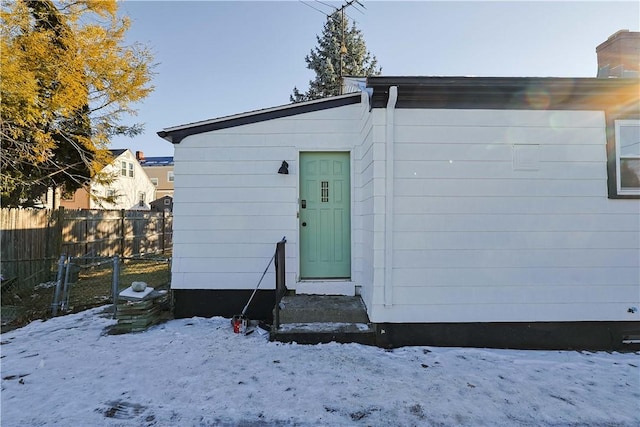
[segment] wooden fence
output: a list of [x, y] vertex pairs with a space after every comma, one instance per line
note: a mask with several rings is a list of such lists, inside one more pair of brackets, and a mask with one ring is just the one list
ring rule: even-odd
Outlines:
[[163, 212], [112, 210], [70, 210], [61, 208], [57, 210], [27, 209], [1, 209], [0, 224], [1, 229], [0, 245], [1, 249], [0, 260], [3, 284], [9, 281], [18, 282], [22, 285], [34, 285], [51, 280], [55, 274], [56, 262], [63, 254], [74, 257], [110, 257], [116, 255], [123, 257], [133, 257], [157, 253], [165, 253], [172, 250], [172, 214]]

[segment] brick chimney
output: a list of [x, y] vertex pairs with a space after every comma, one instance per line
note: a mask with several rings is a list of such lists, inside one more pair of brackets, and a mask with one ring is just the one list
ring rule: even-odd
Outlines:
[[143, 151], [136, 151], [136, 159], [139, 161], [143, 161], [145, 159]]
[[621, 77], [636, 78], [640, 76], [640, 32], [631, 32], [628, 30], [620, 30], [610, 36], [607, 40], [596, 47], [598, 67], [597, 77], [607, 78], [610, 77]]

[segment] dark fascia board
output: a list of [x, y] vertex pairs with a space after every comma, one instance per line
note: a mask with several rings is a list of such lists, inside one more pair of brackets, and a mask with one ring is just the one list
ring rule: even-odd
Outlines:
[[372, 108], [386, 108], [390, 86], [398, 87], [398, 96], [396, 108], [449, 108], [472, 109], [573, 109], [584, 110], [589, 109], [606, 110], [623, 106], [637, 108], [640, 98], [640, 79], [566, 78], [510, 77], [369, 77], [366, 85], [374, 91], [371, 101]]
[[356, 93], [312, 101], [287, 105], [261, 110], [229, 116], [211, 120], [173, 127], [157, 132], [157, 135], [174, 144], [178, 144], [185, 138], [189, 136], [212, 131], [230, 128], [243, 125], [250, 124], [312, 112], [360, 103], [361, 101], [361, 93]]
[[[640, 79], [609, 78], [499, 77], [434, 77], [387, 76], [367, 78], [367, 86], [372, 89], [371, 108], [386, 108], [390, 86], [399, 87], [396, 108], [502, 109], [561, 110], [565, 109], [584, 110], [626, 111], [632, 113], [640, 109]], [[361, 98], [360, 92], [331, 98], [277, 107], [168, 128], [156, 133], [161, 137], [174, 144], [178, 144], [187, 136], [311, 112], [359, 103]]]

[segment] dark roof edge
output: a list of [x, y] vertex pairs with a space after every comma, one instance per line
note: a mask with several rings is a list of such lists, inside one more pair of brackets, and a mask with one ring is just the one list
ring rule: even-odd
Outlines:
[[569, 78], [547, 77], [385, 77], [368, 77], [367, 86], [374, 91], [371, 101], [371, 108], [382, 108], [386, 105], [390, 86], [398, 87], [398, 100], [395, 108], [464, 108], [520, 109], [601, 109], [621, 104], [637, 104], [638, 100], [640, 79], [626, 78]]
[[216, 119], [163, 129], [164, 130], [156, 132], [158, 136], [174, 144], [178, 144], [185, 138], [192, 135], [244, 125], [257, 123], [274, 119], [288, 117], [301, 114], [339, 107], [349, 105], [361, 103], [361, 93], [357, 92], [352, 94], [301, 103], [293, 104], [229, 116]]
[[109, 149], [109, 150], [114, 157], [114, 158], [118, 157], [127, 151], [129, 149]]
[[372, 88], [388, 86], [400, 86], [423, 87], [446, 86], [467, 87], [490, 86], [498, 87], [515, 86], [523, 86], [533, 84], [575, 85], [598, 86], [614, 84], [617, 82], [622, 85], [629, 84], [629, 80], [635, 80], [637, 84], [637, 79], [633, 79], [613, 78], [609, 79], [592, 77], [487, 77], [465, 76], [371, 76], [367, 78], [367, 86]]

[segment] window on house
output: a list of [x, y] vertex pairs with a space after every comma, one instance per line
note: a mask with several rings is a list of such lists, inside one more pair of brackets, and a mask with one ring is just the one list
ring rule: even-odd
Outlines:
[[127, 176], [127, 162], [123, 161], [121, 163], [121, 176]]
[[164, 205], [170, 205], [171, 203], [171, 199], [169, 198], [165, 198], [164, 201]]
[[144, 192], [139, 192], [138, 197], [138, 203], [139, 207], [144, 207], [145, 205], [145, 196], [146, 196]]
[[128, 166], [129, 173], [129, 177], [134, 177], [134, 167], [133, 163], [129, 163]]
[[154, 186], [158, 186], [158, 178], [150, 178], [151, 181]]
[[640, 120], [615, 120], [615, 174], [617, 195], [622, 196], [640, 196]]
[[174, 182], [174, 172], [172, 171], [168, 171], [167, 174], [167, 178], [168, 182]]

